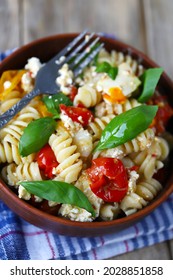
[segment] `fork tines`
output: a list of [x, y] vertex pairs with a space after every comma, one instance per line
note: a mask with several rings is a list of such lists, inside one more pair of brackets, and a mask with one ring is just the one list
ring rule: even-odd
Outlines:
[[80, 75], [82, 71], [94, 58], [98, 53], [103, 46], [103, 43], [99, 44], [98, 45], [98, 41], [101, 38], [97, 37], [92, 41], [90, 40], [94, 37], [95, 33], [87, 34], [87, 30], [86, 30], [81, 33], [71, 42], [55, 57], [54, 58], [56, 64], [58, 64], [58, 67], [66, 63], [68, 63], [70, 69], [74, 71], [74, 76], [76, 76]]

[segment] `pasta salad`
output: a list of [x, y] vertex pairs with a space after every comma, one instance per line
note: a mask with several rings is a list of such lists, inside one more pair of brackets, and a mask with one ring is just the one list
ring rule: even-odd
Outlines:
[[[43, 95], [35, 98], [23, 109], [4, 127], [0, 131], [0, 163], [2, 167], [1, 175], [4, 180], [16, 193], [18, 197], [27, 201], [36, 207], [46, 212], [72, 220], [81, 222], [106, 221], [133, 214], [141, 209], [154, 199], [162, 188], [162, 182], [161, 178], [169, 155], [170, 147], [164, 136], [168, 121], [173, 115], [173, 111], [166, 98], [157, 92], [157, 84], [162, 73], [162, 68], [146, 69], [130, 56], [114, 50], [110, 52], [103, 48], [91, 64], [84, 71], [80, 76], [74, 79], [73, 72], [69, 69], [67, 64], [63, 64], [57, 75], [56, 83], [60, 86], [60, 92], [54, 95]], [[33, 89], [36, 75], [43, 64], [37, 57], [31, 57], [27, 62], [24, 69], [4, 71], [0, 81], [0, 113], [3, 113]]]

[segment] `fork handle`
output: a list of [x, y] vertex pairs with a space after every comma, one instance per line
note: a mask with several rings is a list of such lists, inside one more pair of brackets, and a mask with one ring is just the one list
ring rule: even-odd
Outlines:
[[20, 101], [15, 104], [3, 114], [0, 117], [0, 128], [1, 128], [7, 124], [16, 114], [20, 111], [35, 97], [40, 94], [40, 90], [38, 89], [33, 89], [33, 91], [32, 91], [26, 95]]

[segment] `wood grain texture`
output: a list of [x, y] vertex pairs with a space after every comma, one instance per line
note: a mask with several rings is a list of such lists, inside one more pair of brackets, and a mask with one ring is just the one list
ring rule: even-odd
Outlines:
[[[120, 39], [126, 41], [127, 43], [135, 45], [136, 48], [143, 50], [145, 49], [144, 39], [143, 33], [144, 33], [141, 13], [140, 6], [140, 2], [137, 0], [96, 0], [57, 0], [49, 0], [49, 4], [47, 0], [29, 0], [31, 1], [24, 0], [24, 43], [28, 42], [37, 38], [53, 34], [67, 32], [79, 32], [87, 28], [92, 31], [101, 32], [106, 32], [115, 35]], [[40, 6], [41, 8], [41, 14], [40, 11]]]
[[172, 14], [173, 10], [173, 1], [169, 0], [143, 0], [143, 5], [145, 21], [146, 29], [146, 37], [147, 41], [146, 43], [147, 47], [147, 51], [150, 57], [154, 60], [161, 66], [162, 66], [169, 75], [173, 78], [173, 58], [172, 54], [173, 42], [173, 18]]
[[170, 255], [169, 248], [167, 242], [163, 242], [156, 245], [151, 246], [142, 248], [129, 253], [124, 254], [110, 258], [110, 259], [117, 260], [166, 260], [170, 259]]
[[0, 0], [0, 32], [1, 36], [0, 43], [0, 50], [3, 50], [13, 48], [19, 45], [19, 17], [18, 0]]
[[171, 241], [168, 241], [168, 245], [170, 252], [169, 251], [170, 259], [172, 259], [173, 261], [173, 240], [169, 240]]

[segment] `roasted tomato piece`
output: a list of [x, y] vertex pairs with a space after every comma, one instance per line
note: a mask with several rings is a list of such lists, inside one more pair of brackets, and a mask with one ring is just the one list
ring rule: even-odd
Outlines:
[[72, 121], [79, 123], [84, 127], [88, 125], [93, 119], [94, 118], [92, 113], [91, 112], [91, 111], [86, 108], [76, 107], [71, 106], [67, 106], [63, 104], [61, 104], [60, 107], [61, 112], [62, 112], [68, 116], [68, 117], [72, 119]]
[[36, 159], [40, 170], [43, 171], [44, 175], [49, 178], [52, 179], [54, 177], [53, 172], [53, 168], [54, 168], [58, 166], [58, 162], [57, 161], [54, 153], [49, 145], [50, 144], [47, 144], [38, 152], [37, 157]]
[[76, 88], [73, 84], [70, 88], [70, 92], [69, 97], [72, 102], [74, 101], [75, 96], [76, 96], [78, 91], [77, 86]]
[[104, 201], [109, 202], [117, 202], [121, 201], [126, 194], [128, 189], [128, 178], [126, 169], [120, 159], [106, 158], [102, 157], [102, 158], [93, 159], [91, 168], [87, 169], [86, 171], [88, 175], [91, 182], [90, 186], [92, 191], [99, 197], [103, 199]]
[[149, 102], [149, 104], [159, 105], [158, 106], [158, 110], [156, 115], [152, 123], [152, 126], [155, 127], [156, 131], [156, 134], [160, 134], [164, 132], [166, 128], [166, 126], [169, 120], [173, 115], [173, 109], [169, 104], [167, 100], [166, 96], [159, 95], [155, 95]]

